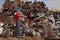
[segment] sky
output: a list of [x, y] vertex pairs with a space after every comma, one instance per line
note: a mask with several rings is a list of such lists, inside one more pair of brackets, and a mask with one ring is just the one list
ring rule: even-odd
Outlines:
[[[60, 9], [60, 0], [36, 0], [39, 1], [43, 1], [49, 9], [55, 8], [56, 9]], [[0, 7], [4, 4], [4, 0], [0, 0]], [[33, 1], [34, 3], [34, 0], [26, 0], [29, 1]]]
[[0, 6], [2, 6], [4, 4], [5, 0], [0, 0]]

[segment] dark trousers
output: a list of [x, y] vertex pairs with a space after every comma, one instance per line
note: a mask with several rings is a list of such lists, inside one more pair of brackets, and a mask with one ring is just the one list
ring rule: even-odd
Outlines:
[[16, 28], [15, 33], [16, 35], [14, 36], [19, 36], [20, 26], [22, 28], [25, 33], [25, 28], [23, 22], [22, 24], [21, 20], [17, 20], [19, 21], [16, 21]]

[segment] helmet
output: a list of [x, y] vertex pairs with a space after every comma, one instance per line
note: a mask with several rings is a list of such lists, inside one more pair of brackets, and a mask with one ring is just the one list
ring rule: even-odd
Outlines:
[[15, 7], [14, 11], [15, 10], [16, 11], [20, 11], [21, 9], [19, 7]]

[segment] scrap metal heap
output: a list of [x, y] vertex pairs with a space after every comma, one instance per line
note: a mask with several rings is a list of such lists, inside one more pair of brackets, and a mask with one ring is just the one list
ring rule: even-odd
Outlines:
[[[35, 1], [34, 3], [31, 3], [31, 2], [23, 2], [21, 0], [6, 0], [3, 6], [3, 10], [2, 10], [3, 11], [2, 14], [0, 16], [2, 15], [3, 17], [0, 18], [2, 20], [5, 21], [6, 18], [10, 16], [8, 16], [10, 12], [11, 13], [12, 10], [14, 9], [15, 7], [18, 7], [21, 8], [21, 12], [26, 16], [28, 17], [24, 20], [29, 19], [30, 22], [32, 22], [32, 24], [31, 23], [29, 25], [31, 25], [31, 27], [34, 26], [32, 25], [34, 22], [39, 24], [39, 21], [36, 20], [40, 20], [42, 22], [42, 20], [44, 20], [44, 18], [45, 18], [45, 22], [42, 25], [43, 25], [43, 36], [42, 37], [47, 37], [47, 38], [56, 38], [58, 36], [58, 32], [57, 31], [59, 31], [59, 29], [58, 29], [59, 27], [57, 27], [59, 23], [56, 22], [60, 21], [60, 12], [53, 12], [53, 11], [51, 11], [46, 7], [46, 5], [44, 4], [44, 2], [37, 2]], [[40, 17], [42, 17], [42, 20], [40, 20]], [[53, 20], [51, 18], [53, 18], [53, 16], [54, 16], [54, 19]], [[3, 15], [7, 15], [7, 17]], [[50, 21], [46, 21], [46, 19]], [[36, 24], [34, 24], [36, 26]], [[39, 25], [37, 25], [38, 27]], [[37, 27], [37, 29], [39, 28]], [[52, 15], [54, 15], [52, 16]], [[43, 17], [45, 17], [43, 18]], [[2, 18], [4, 18], [2, 19]], [[10, 19], [10, 20], [12, 20]], [[54, 20], [55, 19], [55, 21]], [[52, 25], [52, 24], [54, 24]], [[57, 28], [55, 29], [55, 28]], [[50, 19], [49, 19], [50, 18]], [[40, 25], [41, 26], [41, 25]], [[29, 27], [30, 27], [30, 26]], [[56, 33], [55, 33], [56, 32]]]

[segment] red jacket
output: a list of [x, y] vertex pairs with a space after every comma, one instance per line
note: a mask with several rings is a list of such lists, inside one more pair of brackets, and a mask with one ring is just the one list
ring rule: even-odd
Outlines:
[[20, 19], [20, 18], [19, 14], [20, 15], [17, 11], [15, 14], [14, 12], [14, 17], [16, 21]]

